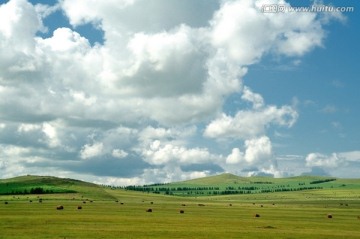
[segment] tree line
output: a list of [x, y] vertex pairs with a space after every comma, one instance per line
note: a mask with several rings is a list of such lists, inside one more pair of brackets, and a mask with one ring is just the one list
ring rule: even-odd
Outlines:
[[290, 187], [290, 185], [279, 185], [276, 187], [271, 187], [263, 188], [252, 186], [247, 186], [240, 187], [228, 186], [223, 190], [220, 189], [220, 187], [157, 187], [135, 186], [126, 186], [121, 188], [128, 190], [141, 192], [148, 193], [162, 194], [169, 195], [189, 195], [187, 196], [196, 195], [220, 195], [241, 194], [264, 193], [280, 192], [297, 191], [307, 190], [322, 189], [324, 188], [320, 187], [313, 186], [297, 187]]
[[45, 194], [64, 193], [76, 193], [76, 191], [72, 190], [56, 190], [56, 191], [52, 189], [45, 189], [41, 187], [35, 187], [28, 189], [29, 188], [19, 189], [14, 189], [10, 191], [0, 192], [0, 195], [18, 195], [35, 194]]

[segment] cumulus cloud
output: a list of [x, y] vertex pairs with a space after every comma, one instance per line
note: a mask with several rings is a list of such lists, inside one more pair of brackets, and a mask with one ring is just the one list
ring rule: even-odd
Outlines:
[[98, 156], [102, 154], [103, 148], [104, 148], [103, 143], [96, 143], [92, 144], [85, 144], [80, 153], [80, 157], [83, 159], [86, 159]]
[[306, 158], [306, 165], [312, 167], [325, 167], [334, 168], [338, 166], [343, 162], [343, 158], [339, 157], [336, 153], [334, 153], [330, 155], [326, 155], [318, 153], [310, 153]]
[[219, 139], [223, 138], [244, 139], [253, 138], [266, 133], [266, 129], [272, 125], [286, 127], [292, 127], [298, 117], [297, 111], [290, 106], [283, 106], [279, 108], [275, 106], [271, 105], [260, 107], [258, 102], [254, 102], [255, 109], [243, 110], [238, 111], [233, 117], [225, 114], [224, 113], [219, 117], [208, 124], [204, 132], [204, 136], [211, 138], [215, 138]]
[[191, 148], [189, 149], [183, 146], [174, 145], [168, 142], [165, 144], [158, 140], [156, 140], [151, 143], [149, 148], [145, 148], [142, 153], [144, 157], [145, 161], [149, 162], [150, 164], [157, 165], [163, 165], [175, 161], [176, 164], [183, 164], [200, 163], [209, 162], [217, 157], [210, 154], [207, 149], [203, 148]]
[[239, 148], [233, 148], [231, 154], [227, 156], [226, 161], [227, 163], [232, 164], [242, 163], [250, 165], [255, 165], [259, 163], [261, 163], [261, 161], [268, 161], [272, 159], [272, 147], [271, 142], [269, 138], [265, 136], [262, 136], [262, 137], [246, 140], [244, 144], [245, 152], [245, 153], [241, 152]]
[[243, 95], [240, 97], [244, 100], [249, 102], [253, 104], [253, 108], [256, 109], [258, 109], [264, 106], [264, 101], [263, 97], [259, 94], [252, 92], [250, 88], [245, 86], [243, 90]]
[[[108, 182], [137, 182], [184, 179], [208, 175], [211, 171], [195, 169], [201, 164], [224, 169], [229, 164], [245, 163], [252, 164], [264, 163], [272, 154], [271, 138], [265, 135], [270, 127], [292, 127], [298, 118], [297, 109], [287, 105], [279, 106], [266, 104], [264, 98], [243, 84], [242, 78], [246, 75], [249, 65], [257, 63], [266, 55], [301, 56], [315, 47], [322, 46], [325, 35], [323, 27], [332, 17], [314, 13], [264, 14], [260, 11], [262, 1], [243, 0], [214, 2], [202, 1], [169, 1], [157, 0], [151, 3], [144, 0], [102, 1], [62, 0], [54, 6], [38, 4], [34, 6], [26, 0], [12, 0], [0, 5], [0, 117], [0, 148], [6, 150], [0, 155], [1, 175], [10, 175], [11, 171], [20, 173], [45, 171], [59, 175], [86, 177], [97, 180], [96, 175], [109, 176]], [[104, 42], [91, 45], [87, 38], [76, 31], [76, 27], [91, 23], [95, 28], [104, 32]], [[223, 111], [226, 98], [234, 94], [241, 95], [239, 100], [250, 104], [248, 108], [239, 108], [233, 116]], [[44, 19], [61, 10], [72, 26], [61, 26], [55, 29], [44, 25]], [[215, 145], [213, 138], [242, 142], [241, 147], [233, 149], [231, 154]], [[310, 159], [309, 164], [319, 164], [322, 160]], [[49, 36], [45, 37], [38, 33], [49, 30]]]
[[348, 164], [360, 163], [360, 152], [358, 151], [350, 151], [348, 152], [341, 152], [333, 153], [329, 155], [318, 153], [311, 153], [307, 155], [306, 160], [306, 165], [310, 167], [318, 167], [331, 168], [335, 169], [340, 166]]

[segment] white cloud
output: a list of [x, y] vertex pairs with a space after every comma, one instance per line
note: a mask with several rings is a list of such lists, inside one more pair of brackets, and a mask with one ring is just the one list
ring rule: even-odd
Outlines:
[[102, 1], [92, 0], [86, 2], [79, 0], [74, 0], [70, 1], [66, 0], [62, 0], [61, 3], [62, 7], [66, 13], [69, 18], [71, 24], [76, 26], [77, 25], [81, 25], [85, 23], [93, 22], [97, 22], [101, 20], [101, 18], [108, 16], [110, 17], [115, 16], [116, 12], [134, 3], [136, 0], [109, 0], [105, 2]]
[[[323, 28], [325, 18], [312, 13], [300, 14], [264, 14], [260, 12], [261, 1], [223, 1], [216, 12], [213, 3], [194, 1], [159, 1], [150, 3], [144, 0], [102, 1], [63, 0], [54, 6], [38, 5], [34, 6], [25, 0], [11, 0], [0, 5], [0, 100], [0, 147], [11, 145], [2, 162], [8, 157], [19, 163], [1, 163], [1, 175], [9, 175], [9, 169], [21, 172], [43, 172], [45, 168], [63, 175], [69, 175], [69, 158], [82, 165], [74, 175], [84, 177], [83, 171], [96, 174], [99, 169], [96, 164], [103, 155], [119, 164], [139, 169], [136, 174], [123, 179], [107, 178], [119, 182], [142, 182], [141, 176], [148, 181], [185, 179], [208, 174], [209, 170], [200, 171], [190, 168], [194, 164], [209, 164], [225, 167], [224, 163], [265, 164], [272, 153], [271, 142], [265, 134], [271, 126], [292, 127], [299, 115], [292, 106], [267, 105], [262, 96], [243, 85], [242, 78], [246, 75], [249, 65], [256, 63], [266, 54], [301, 56], [313, 48], [321, 45], [325, 35]], [[39, 31], [46, 31], [43, 20], [59, 9], [63, 10], [72, 27], [90, 23], [104, 33], [104, 42], [91, 45], [87, 38], [72, 29], [62, 26], [50, 32], [51, 37], [42, 37]], [[250, 109], [239, 108], [233, 117], [222, 112], [227, 98], [234, 93], [242, 93], [240, 100], [250, 103]], [[243, 142], [242, 148], [235, 148], [227, 158], [223, 157], [221, 149], [207, 138], [218, 138]], [[186, 11], [204, 3], [198, 11]], [[180, 168], [185, 165], [190, 167], [189, 172]], [[128, 158], [132, 160], [114, 160], [113, 158]], [[200, 130], [205, 125], [203, 136]]]
[[263, 97], [259, 94], [252, 92], [250, 88], [245, 86], [243, 90], [243, 94], [241, 98], [244, 100], [252, 103], [254, 109], [258, 109], [264, 106], [264, 101]]
[[3, 44], [10, 45], [11, 42], [15, 46], [17, 50], [22, 51], [29, 50], [32, 44], [32, 39], [35, 33], [41, 28], [42, 24], [35, 10], [34, 6], [29, 3], [25, 0], [14, 0], [0, 6], [0, 19], [1, 23], [0, 30], [0, 40]]
[[231, 164], [244, 164], [245, 166], [252, 165], [258, 165], [268, 162], [272, 160], [272, 147], [270, 139], [265, 136], [261, 137], [247, 140], [244, 143], [245, 153], [241, 152], [239, 148], [233, 148], [231, 154], [226, 157], [226, 163]]
[[231, 154], [227, 156], [226, 161], [227, 164], [237, 164], [243, 161], [244, 159], [244, 153], [241, 152], [239, 148], [233, 148]]
[[337, 167], [344, 162], [344, 159], [338, 156], [338, 154], [334, 153], [330, 155], [326, 155], [319, 153], [311, 153], [309, 154], [308, 154], [305, 160], [306, 160], [306, 165], [310, 167], [322, 167], [335, 168]]
[[125, 151], [121, 149], [114, 149], [112, 152], [112, 156], [118, 158], [124, 158], [129, 155], [128, 154], [126, 151]]
[[57, 131], [55, 127], [52, 125], [48, 123], [44, 123], [42, 127], [42, 132], [46, 135], [47, 139], [47, 144], [48, 142], [49, 147], [53, 148], [61, 145], [61, 143], [58, 137]]
[[101, 155], [104, 147], [103, 143], [99, 142], [91, 144], [85, 144], [80, 152], [80, 157], [83, 159], [87, 159], [95, 157]]
[[322, 20], [318, 20], [316, 13], [305, 13], [269, 14], [265, 14], [261, 11], [261, 7], [265, 4], [277, 4], [290, 5], [283, 1], [261, 1], [241, 0], [239, 1], [225, 1], [220, 9], [215, 15], [211, 22], [213, 30], [212, 35], [212, 43], [217, 47], [225, 49], [228, 55], [242, 65], [248, 65], [259, 61], [263, 54], [273, 51], [279, 54], [283, 54], [291, 56], [300, 56], [317, 46], [321, 46], [325, 34], [322, 28]]
[[81, 36], [79, 33], [75, 32], [68, 28], [57, 28], [53, 33], [53, 37], [44, 39], [38, 38], [39, 42], [43, 48], [49, 47], [51, 51], [58, 52], [61, 54], [61, 52], [74, 52], [72, 53], [80, 52], [84, 52], [84, 53], [88, 51], [90, 47], [90, 45], [87, 39]]
[[142, 154], [144, 156], [144, 160], [151, 164], [156, 165], [163, 165], [169, 163], [174, 163], [178, 165], [184, 165], [196, 163], [202, 163], [211, 162], [217, 159], [217, 156], [210, 154], [206, 148], [191, 148], [189, 149], [183, 146], [175, 145], [170, 142], [163, 143], [158, 140], [154, 140], [149, 146], [149, 148], [144, 148]]
[[23, 124], [25, 123], [21, 124], [20, 125], [18, 128], [18, 132], [27, 132], [37, 130], [41, 128], [41, 126], [36, 124], [25, 124], [27, 123]]
[[266, 129], [271, 125], [274, 125], [288, 127], [292, 127], [298, 118], [298, 114], [292, 107], [288, 106], [283, 106], [279, 108], [270, 105], [260, 109], [244, 111], [245, 110], [238, 111], [234, 117], [223, 114], [217, 119], [213, 120], [210, 124], [208, 124], [204, 132], [204, 136], [219, 139], [223, 138], [246, 139], [256, 137], [265, 133]]
[[319, 153], [312, 153], [308, 154], [305, 160], [306, 160], [306, 166], [311, 167], [322, 167], [326, 168], [335, 169], [334, 170], [341, 166], [345, 166], [350, 165], [354, 163], [360, 162], [360, 151], [350, 151], [346, 152], [341, 152], [333, 153], [330, 155], [323, 154]]
[[245, 157], [244, 157], [246, 161], [253, 164], [262, 160], [267, 160], [271, 159], [272, 153], [272, 148], [271, 143], [269, 138], [265, 136], [256, 139], [246, 140], [245, 143], [246, 150], [245, 155]]
[[344, 152], [338, 153], [339, 157], [346, 159], [347, 161], [360, 162], [360, 151], [351, 151], [347, 152]]

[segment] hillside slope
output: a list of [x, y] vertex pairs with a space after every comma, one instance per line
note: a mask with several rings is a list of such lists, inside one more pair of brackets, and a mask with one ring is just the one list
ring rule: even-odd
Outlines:
[[160, 194], [186, 196], [210, 196], [236, 194], [247, 194], [272, 193], [282, 192], [303, 191], [313, 190], [334, 189], [360, 189], [360, 179], [340, 179], [332, 177], [316, 176], [307, 176], [284, 178], [259, 177], [242, 177], [227, 173], [212, 176], [190, 180], [165, 184], [159, 184], [139, 186], [130, 186], [125, 188], [130, 190]]
[[22, 176], [8, 179], [4, 179], [0, 180], [0, 195], [32, 194], [68, 194], [72, 193], [78, 194], [83, 197], [95, 199], [113, 199], [113, 196], [108, 193], [100, 186], [95, 184], [73, 179], [65, 178], [60, 178], [49, 176], [37, 176], [30, 175], [26, 176]]

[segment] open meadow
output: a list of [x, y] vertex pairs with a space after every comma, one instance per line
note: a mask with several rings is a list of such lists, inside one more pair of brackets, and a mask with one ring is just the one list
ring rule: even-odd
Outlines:
[[[347, 188], [298, 191], [234, 195], [187, 197], [163, 195], [103, 187], [93, 188], [86, 185], [81, 193], [36, 194], [16, 195], [0, 195], [0, 239], [49, 238], [53, 239], [88, 238], [207, 238], [305, 238], [327, 239], [332, 238], [360, 238], [360, 190], [355, 188]], [[62, 210], [57, 209], [59, 205], [63, 206]], [[99, 193], [94, 194], [94, 190]]]

